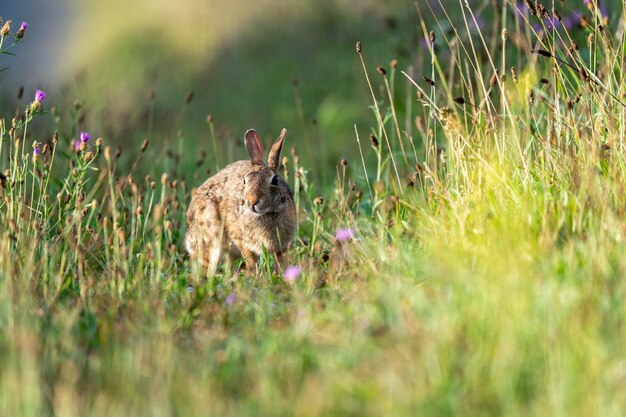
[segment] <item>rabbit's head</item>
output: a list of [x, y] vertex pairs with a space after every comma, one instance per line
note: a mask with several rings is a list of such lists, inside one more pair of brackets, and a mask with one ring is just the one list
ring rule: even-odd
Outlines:
[[281, 134], [272, 146], [269, 152], [267, 164], [263, 161], [264, 155], [263, 147], [256, 131], [250, 128], [245, 135], [245, 142], [250, 158], [250, 169], [242, 176], [242, 201], [244, 208], [244, 213], [248, 215], [263, 215], [267, 213], [278, 213], [284, 210], [287, 204], [292, 204], [293, 198], [286, 182], [279, 176], [278, 171], [280, 163], [280, 154], [286, 134], [286, 129], [282, 130]]

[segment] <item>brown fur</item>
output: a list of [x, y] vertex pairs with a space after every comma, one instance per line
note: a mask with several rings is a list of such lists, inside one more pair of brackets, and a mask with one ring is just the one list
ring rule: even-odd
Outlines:
[[[248, 269], [253, 268], [264, 247], [269, 253], [275, 253], [281, 257], [295, 233], [296, 217], [292, 194], [287, 184], [278, 174], [278, 163], [286, 132], [284, 128], [281, 135], [271, 148], [268, 160], [270, 166], [263, 163], [263, 148], [256, 132], [252, 130], [246, 132], [245, 140], [251, 159], [232, 163], [207, 180], [193, 193], [187, 214], [187, 231], [185, 239], [187, 250], [193, 258], [200, 259], [210, 273], [214, 273], [222, 256], [226, 252], [240, 253], [245, 257]], [[277, 184], [272, 186], [271, 181], [275, 175]]]

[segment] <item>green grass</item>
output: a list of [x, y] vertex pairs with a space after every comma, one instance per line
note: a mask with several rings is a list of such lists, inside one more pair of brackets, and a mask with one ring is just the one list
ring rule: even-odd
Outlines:
[[[191, 263], [183, 252], [184, 217], [191, 189], [200, 184], [214, 164], [211, 142], [190, 145], [217, 125], [190, 128], [206, 122], [187, 107], [168, 110], [178, 115], [180, 134], [172, 135], [138, 122], [119, 158], [106, 137], [100, 146], [93, 137], [85, 150], [75, 151], [70, 141], [78, 137], [81, 109], [52, 108], [48, 101], [12, 125], [9, 117], [0, 125], [2, 181], [0, 207], [0, 416], [164, 415], [311, 416], [327, 415], [514, 416], [622, 416], [626, 409], [626, 337], [626, 217], [624, 137], [626, 107], [611, 95], [623, 92], [623, 39], [617, 36], [618, 16], [601, 30], [589, 10], [590, 26], [549, 33], [541, 38], [542, 48], [598, 77], [585, 80], [585, 71], [576, 71], [528, 51], [540, 41], [521, 17], [516, 31], [512, 12], [507, 15], [508, 37], [504, 48], [500, 39], [502, 16], [495, 15], [496, 27], [482, 30], [486, 43], [494, 42], [497, 52], [473, 55], [470, 40], [482, 51], [480, 36], [463, 37], [461, 49], [453, 35], [436, 32], [438, 52], [424, 62], [428, 69], [409, 80], [398, 68], [387, 67], [385, 77], [374, 70], [366, 41], [361, 55], [346, 50], [350, 66], [366, 68], [359, 85], [377, 101], [359, 104], [371, 122], [352, 126], [347, 165], [336, 164], [333, 175], [316, 179], [298, 153], [313, 159], [318, 146], [289, 153], [285, 171], [299, 203], [299, 232], [289, 254], [289, 264], [303, 266], [303, 273], [291, 284], [272, 271], [272, 257], [263, 258], [258, 273], [233, 275], [228, 267], [209, 277]], [[240, 134], [217, 130], [220, 166], [243, 155]], [[48, 130], [59, 129], [62, 134], [35, 161], [31, 144]], [[570, 57], [560, 41], [570, 37], [583, 40]], [[337, 228], [353, 228], [355, 236], [341, 243], [333, 236]], [[507, 79], [497, 82], [490, 61], [506, 70]], [[417, 24], [425, 36], [431, 28], [418, 18]], [[139, 150], [142, 137], [151, 137], [147, 150]], [[515, 65], [520, 81], [513, 83], [510, 67]], [[421, 79], [424, 74], [435, 81], [434, 88]], [[314, 127], [300, 130], [314, 139]], [[370, 132], [376, 135], [378, 146], [370, 145]], [[585, 44], [592, 29], [598, 35]], [[458, 6], [446, 8], [460, 16]], [[390, 104], [386, 80], [394, 97]], [[439, 24], [450, 26], [439, 13]]]

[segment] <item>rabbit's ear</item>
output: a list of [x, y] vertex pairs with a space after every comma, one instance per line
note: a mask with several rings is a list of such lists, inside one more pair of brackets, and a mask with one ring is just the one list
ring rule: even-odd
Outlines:
[[254, 129], [251, 129], [246, 132], [245, 137], [245, 144], [251, 159], [252, 164], [259, 165], [263, 165], [264, 150], [261, 142], [257, 133]]
[[281, 151], [287, 131], [283, 128], [279, 137], [274, 143], [271, 148], [269, 152], [268, 159], [268, 166], [275, 171], [277, 171], [280, 164], [280, 155]]

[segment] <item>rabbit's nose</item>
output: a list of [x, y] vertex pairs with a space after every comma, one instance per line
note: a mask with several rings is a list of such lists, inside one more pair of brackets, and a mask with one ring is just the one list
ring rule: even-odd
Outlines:
[[245, 197], [247, 198], [248, 202], [251, 206], [255, 206], [258, 202], [260, 198], [259, 197], [259, 196], [249, 194]]

